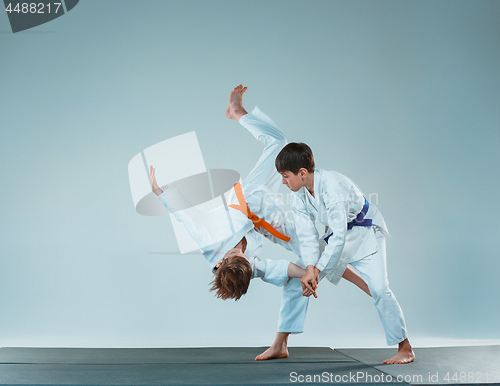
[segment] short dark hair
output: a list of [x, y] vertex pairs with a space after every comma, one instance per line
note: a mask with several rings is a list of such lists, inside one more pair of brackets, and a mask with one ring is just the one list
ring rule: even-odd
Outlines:
[[216, 291], [216, 297], [220, 298], [224, 300], [229, 299], [239, 300], [247, 291], [252, 277], [252, 268], [248, 260], [241, 256], [232, 256], [223, 259], [219, 267], [215, 272], [214, 280], [211, 282], [212, 286], [210, 291]]
[[312, 152], [312, 151], [308, 145], [304, 143], [295, 143], [293, 142], [286, 145], [280, 152], [276, 158], [275, 163], [276, 169], [280, 172], [290, 171], [294, 174], [297, 174], [301, 168], [305, 168], [310, 173], [314, 172], [315, 168], [314, 158]]

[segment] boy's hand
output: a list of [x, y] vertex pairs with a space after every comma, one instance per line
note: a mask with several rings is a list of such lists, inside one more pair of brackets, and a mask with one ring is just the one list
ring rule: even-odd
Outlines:
[[316, 293], [317, 292], [313, 292], [308, 289], [307, 288], [304, 292], [303, 290], [303, 296], [308, 297], [310, 297], [312, 295], [316, 298], [318, 297]]
[[163, 192], [163, 191], [158, 185], [155, 176], [155, 170], [151, 164], [150, 169], [150, 177], [149, 175], [150, 184], [152, 191], [158, 196], [162, 194]]
[[316, 290], [317, 286], [319, 282], [319, 270], [311, 265], [306, 267], [306, 272], [301, 279], [301, 282], [303, 290], [303, 295], [306, 296], [314, 295], [317, 299]]

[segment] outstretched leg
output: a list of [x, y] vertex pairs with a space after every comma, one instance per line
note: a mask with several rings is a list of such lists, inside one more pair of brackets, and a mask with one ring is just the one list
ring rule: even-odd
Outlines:
[[403, 313], [398, 303], [396, 298], [389, 287], [389, 282], [387, 278], [385, 237], [377, 230], [376, 234], [378, 246], [378, 252], [361, 260], [351, 263], [355, 269], [359, 271], [362, 277], [367, 284], [385, 331], [388, 345], [392, 345], [399, 344], [398, 352], [394, 357], [384, 360], [383, 363], [388, 364], [403, 364], [415, 361], [415, 355], [409, 342]]
[[244, 109], [242, 101], [243, 94], [247, 91], [247, 87], [242, 87], [244, 86], [240, 85], [233, 89], [233, 90], [230, 94], [229, 102], [228, 107], [226, 111], [226, 116], [231, 119], [238, 121], [242, 116], [247, 114], [247, 111]]
[[[298, 333], [303, 332], [303, 326], [307, 311], [309, 298], [302, 295], [302, 288], [299, 279], [292, 279], [284, 286], [278, 326], [278, 332], [272, 345], [264, 352], [255, 358], [255, 360], [267, 360], [272, 359], [287, 358], [289, 354], [287, 347], [287, 340], [291, 332]], [[350, 267], [348, 267], [345, 272], [343, 277], [357, 286], [369, 295], [370, 295], [368, 287], [359, 274]], [[296, 264], [303, 268], [303, 263], [300, 258]]]
[[[289, 354], [287, 347], [288, 336], [292, 333], [301, 333], [303, 329], [309, 301], [309, 297], [302, 296], [302, 287], [299, 278], [292, 278], [287, 282], [283, 288], [283, 292], [278, 321], [278, 332], [274, 341], [270, 348], [255, 358], [257, 360], [264, 360], [282, 358], [287, 358]], [[295, 264], [303, 268], [303, 263], [300, 258]]]

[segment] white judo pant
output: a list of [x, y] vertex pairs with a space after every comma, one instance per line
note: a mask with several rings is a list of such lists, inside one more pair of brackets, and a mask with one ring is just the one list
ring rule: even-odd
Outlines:
[[[349, 264], [358, 271], [368, 286], [385, 332], [388, 345], [395, 345], [407, 338], [407, 333], [406, 326], [402, 310], [398, 303], [396, 298], [389, 287], [389, 282], [387, 277], [386, 260], [386, 248], [385, 237], [381, 232], [377, 231], [375, 233], [378, 245], [378, 252], [374, 254]], [[309, 298], [302, 296], [302, 287], [299, 279], [290, 279], [288, 283], [284, 286], [279, 318], [278, 323], [278, 332], [302, 333], [303, 329]], [[300, 259], [295, 263], [304, 268], [303, 261]], [[320, 278], [324, 277], [326, 273], [323, 273]]]

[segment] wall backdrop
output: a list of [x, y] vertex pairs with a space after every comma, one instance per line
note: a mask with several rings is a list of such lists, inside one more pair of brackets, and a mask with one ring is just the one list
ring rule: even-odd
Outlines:
[[[224, 117], [230, 90], [241, 83], [249, 87], [244, 99], [247, 110], [259, 105], [278, 125], [290, 141], [302, 141], [312, 146], [318, 168], [337, 170], [353, 179], [383, 212], [392, 236], [387, 242], [389, 281], [404, 311], [411, 340], [416, 344], [431, 339], [500, 339], [498, 296], [500, 292], [500, 223], [497, 212], [500, 183], [500, 2], [492, 0], [378, 1], [154, 1], [82, 0], [69, 14], [38, 27], [12, 34], [5, 11], [0, 13], [0, 203], [0, 346], [132, 347], [251, 346], [271, 344], [275, 332], [282, 289], [254, 279], [247, 294], [239, 302], [217, 300], [208, 290], [212, 275], [202, 255], [179, 255], [171, 223], [166, 217], [143, 217], [134, 211], [126, 167], [133, 156], [149, 146], [176, 135], [196, 131], [207, 168], [231, 168], [246, 176], [262, 152], [262, 145], [235, 122]], [[290, 338], [290, 345], [349, 347], [386, 345], [383, 329], [370, 299], [346, 281], [335, 287], [325, 281], [310, 304], [305, 333]], [[295, 256], [266, 241], [262, 257], [295, 260]]]

